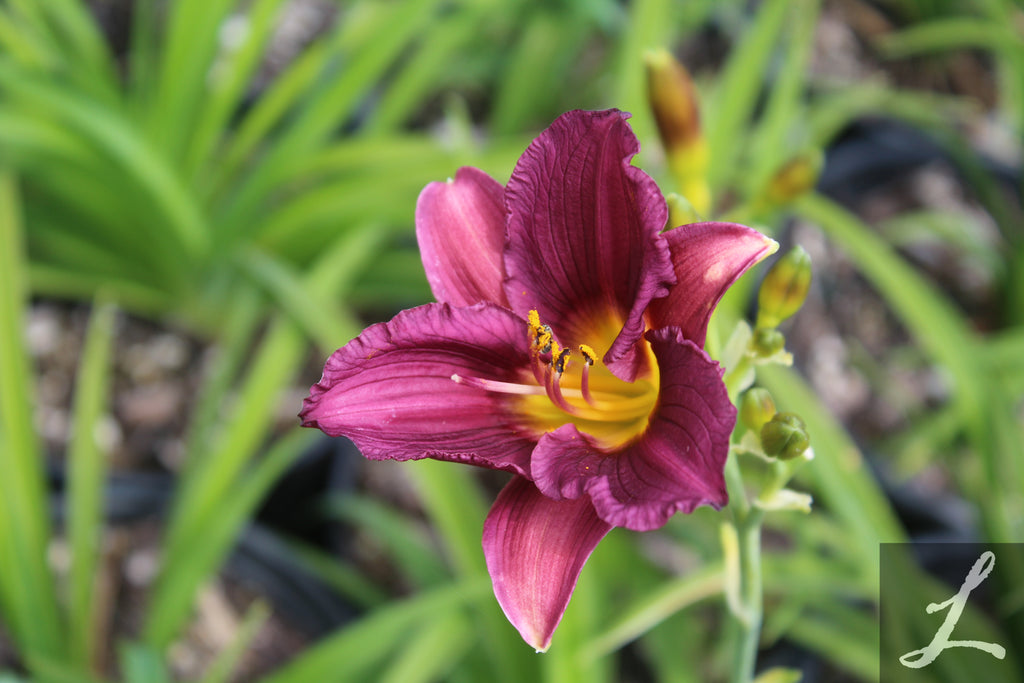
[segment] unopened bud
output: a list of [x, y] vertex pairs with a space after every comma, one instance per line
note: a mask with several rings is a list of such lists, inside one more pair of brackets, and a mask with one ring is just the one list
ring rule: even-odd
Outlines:
[[783, 349], [785, 345], [785, 338], [783, 334], [774, 327], [760, 327], [755, 330], [750, 342], [751, 348], [760, 358], [770, 358]]
[[792, 413], [778, 413], [761, 428], [761, 439], [762, 447], [766, 455], [784, 460], [788, 460], [801, 456], [808, 448], [810, 444], [810, 439], [803, 421], [796, 415]]
[[672, 56], [666, 49], [648, 52], [645, 56], [648, 91], [648, 98], [664, 147], [670, 154], [677, 150], [691, 147], [701, 136], [697, 93], [689, 74], [685, 67]]
[[646, 56], [648, 99], [666, 155], [670, 170], [677, 180], [679, 189], [693, 207], [697, 215], [707, 215], [711, 209], [711, 191], [705, 176], [709, 159], [708, 148], [700, 127], [699, 101], [695, 86], [687, 70], [667, 50], [650, 51]]
[[788, 161], [774, 173], [765, 190], [765, 198], [770, 204], [779, 205], [786, 204], [791, 202], [815, 187], [823, 165], [823, 156], [821, 152], [816, 150], [801, 153]]
[[806, 299], [812, 276], [811, 260], [807, 252], [798, 244], [774, 264], [766, 275], [759, 292], [758, 302], [759, 306], [757, 324], [757, 328], [773, 328], [797, 312]]
[[740, 416], [744, 425], [750, 429], [759, 432], [764, 425], [776, 414], [777, 410], [771, 394], [765, 389], [758, 387], [754, 387], [747, 391], [743, 397], [740, 408]]

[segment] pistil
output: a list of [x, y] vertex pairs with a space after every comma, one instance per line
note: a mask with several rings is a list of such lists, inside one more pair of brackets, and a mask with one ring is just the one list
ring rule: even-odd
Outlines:
[[542, 386], [507, 382], [502, 381], [456, 374], [451, 374], [451, 380], [455, 383], [477, 388], [496, 393], [500, 393], [516, 395], [543, 395], [547, 392]]

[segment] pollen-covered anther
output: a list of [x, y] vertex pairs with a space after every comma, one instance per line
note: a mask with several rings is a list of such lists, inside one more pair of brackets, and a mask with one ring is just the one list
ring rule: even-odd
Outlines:
[[543, 325], [535, 330], [534, 334], [533, 345], [537, 352], [541, 354], [551, 352], [554, 344], [553, 334], [549, 325]]
[[560, 375], [564, 373], [570, 358], [571, 354], [570, 350], [567, 347], [559, 351], [552, 361], [552, 366], [556, 375]]
[[541, 326], [539, 312], [535, 309], [533, 309], [528, 312], [528, 323], [531, 329], [537, 328]]
[[531, 361], [530, 367], [534, 377], [539, 385], [547, 385], [547, 376], [549, 369], [541, 359], [541, 356], [552, 352], [553, 347], [557, 346], [550, 326], [541, 323], [539, 313], [536, 309], [529, 311], [527, 319], [528, 337], [530, 343]]
[[534, 309], [529, 311], [527, 319], [532, 355], [531, 369], [538, 385], [542, 386], [551, 402], [563, 410], [571, 414], [578, 414], [578, 409], [568, 402], [562, 392], [560, 381], [568, 365], [571, 355], [570, 349], [562, 347], [555, 339], [551, 327], [541, 322], [538, 311]]
[[553, 333], [550, 326], [541, 323], [538, 311], [535, 309], [528, 312], [528, 333], [531, 344], [531, 349], [535, 355], [545, 354], [551, 352], [554, 341]]
[[597, 359], [597, 355], [593, 348], [585, 344], [580, 344], [579, 349], [580, 353], [582, 354], [587, 365], [593, 366]]

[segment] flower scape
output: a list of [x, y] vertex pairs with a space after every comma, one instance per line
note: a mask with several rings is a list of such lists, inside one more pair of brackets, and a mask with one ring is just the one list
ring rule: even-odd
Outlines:
[[416, 209], [416, 231], [426, 275], [437, 302], [403, 311], [388, 322], [373, 325], [331, 356], [301, 410], [302, 425], [350, 438], [367, 458], [401, 460], [430, 458], [507, 471], [514, 475], [498, 496], [483, 526], [483, 550], [497, 601], [527, 643], [539, 651], [547, 650], [588, 556], [613, 526], [644, 532], [662, 527], [672, 515], [706, 505], [720, 508], [728, 502], [723, 472], [736, 415], [722, 379], [723, 369], [703, 350], [709, 319], [722, 294], [745, 270], [778, 248], [775, 242], [747, 226], [714, 221], [665, 229], [669, 211], [656, 182], [629, 162], [640, 148], [623, 111], [568, 111], [537, 137], [522, 154], [506, 187], [476, 168], [464, 167], [452, 181], [431, 183], [421, 192]]

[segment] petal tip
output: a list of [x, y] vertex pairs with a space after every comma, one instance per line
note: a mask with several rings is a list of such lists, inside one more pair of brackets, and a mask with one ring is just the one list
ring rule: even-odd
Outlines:
[[530, 630], [528, 626], [521, 628], [517, 625], [513, 624], [519, 632], [525, 643], [534, 649], [535, 653], [540, 654], [546, 653], [550, 647], [555, 628], [548, 632]]
[[740, 224], [724, 222], [706, 222], [686, 225], [662, 233], [668, 243], [677, 282], [667, 297], [653, 301], [651, 311], [654, 328], [673, 326], [681, 328], [687, 338], [703, 346], [710, 316], [727, 289], [754, 265], [779, 249], [779, 243], [755, 229]]
[[505, 236], [504, 188], [486, 173], [473, 167], [463, 165], [452, 178], [427, 184], [418, 196], [415, 214], [416, 234], [427, 279], [437, 300], [465, 307], [483, 300], [502, 304], [506, 303], [502, 286], [504, 270], [501, 262]]
[[544, 496], [530, 480], [515, 476], [498, 496], [484, 524], [482, 541], [485, 559], [499, 606], [526, 643], [539, 652], [546, 651], [567, 607], [583, 566], [595, 547], [612, 527], [599, 518], [589, 500], [555, 501]]

